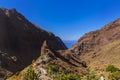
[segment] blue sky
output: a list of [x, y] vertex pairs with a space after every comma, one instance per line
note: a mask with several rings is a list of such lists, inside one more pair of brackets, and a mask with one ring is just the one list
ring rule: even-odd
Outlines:
[[53, 33], [58, 36], [64, 40], [75, 40], [79, 39], [82, 35], [90, 31], [97, 30], [95, 29], [99, 29], [102, 27], [106, 24], [118, 18], [120, 18], [120, 0], [0, 0], [0, 7], [9, 8], [7, 9], [16, 8], [18, 12], [22, 13], [28, 20], [34, 23], [44, 29]]

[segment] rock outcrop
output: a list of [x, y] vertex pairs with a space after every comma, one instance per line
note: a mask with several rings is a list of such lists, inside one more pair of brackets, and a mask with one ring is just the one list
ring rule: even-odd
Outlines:
[[63, 42], [62, 42], [60, 38], [56, 37], [55, 35], [50, 32], [48, 32], [44, 30], [39, 28], [35, 25], [30, 22], [23, 16], [14, 9], [9, 10], [7, 9], [0, 8], [0, 67], [1, 67], [0, 69], [4, 70], [4, 72], [7, 72], [14, 73], [18, 71], [23, 69], [24, 68], [32, 62], [32, 60], [37, 59], [41, 54], [41, 47], [44, 41], [47, 41], [50, 49], [55, 51], [58, 50], [63, 50], [67, 49]]

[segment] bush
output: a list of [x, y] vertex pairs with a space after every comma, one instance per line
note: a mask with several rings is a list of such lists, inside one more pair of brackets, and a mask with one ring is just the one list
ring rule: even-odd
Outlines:
[[114, 67], [116, 66], [110, 65], [106, 68], [106, 72], [107, 71], [111, 72], [108, 78], [110, 79], [108, 80], [119, 80], [120, 78], [120, 72], [119, 68]]
[[70, 68], [65, 69], [58, 66], [54, 64], [49, 64], [51, 65], [47, 65], [43, 68], [46, 68], [48, 72], [48, 75], [54, 79], [55, 80], [81, 80], [80, 76], [76, 74], [71, 72], [70, 69]]
[[90, 66], [89, 66], [85, 69], [87, 69], [88, 73], [82, 77], [84, 80], [99, 80], [99, 76], [97, 75], [96, 74], [94, 71], [93, 72]]
[[117, 72], [114, 72], [109, 75], [109, 79], [112, 80], [119, 80], [120, 78], [120, 71], [115, 71]]
[[96, 74], [96, 73], [92, 71], [93, 72], [88, 72], [90, 73], [86, 76], [86, 80], [99, 80], [99, 78]]
[[30, 66], [27, 71], [24, 75], [23, 80], [38, 80], [38, 77], [34, 70], [33, 70], [31, 66]]
[[106, 71], [114, 72], [119, 71], [119, 68], [114, 67], [116, 66], [110, 65], [106, 68]]
[[68, 74], [61, 73], [63, 74], [59, 74], [59, 75], [55, 77], [55, 80], [81, 80], [80, 76], [76, 74], [72, 73]]
[[49, 75], [51, 75], [57, 72], [59, 71], [57, 70], [59, 70], [57, 66], [53, 64], [49, 65], [45, 67], [47, 70]]

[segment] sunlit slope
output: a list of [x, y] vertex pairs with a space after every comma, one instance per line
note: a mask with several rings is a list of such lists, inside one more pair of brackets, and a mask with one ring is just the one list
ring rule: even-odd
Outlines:
[[99, 70], [97, 71], [101, 70], [99, 71], [104, 71], [108, 65], [115, 65], [116, 67], [120, 67], [120, 40], [116, 41], [115, 41], [103, 46], [99, 48], [94, 51], [92, 51], [86, 54], [80, 56], [80, 58], [88, 64], [88, 66], [89, 66], [95, 70]]

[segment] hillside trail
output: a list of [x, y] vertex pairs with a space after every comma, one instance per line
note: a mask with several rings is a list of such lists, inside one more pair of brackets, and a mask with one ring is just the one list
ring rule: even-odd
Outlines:
[[47, 71], [41, 66], [43, 65], [42, 62], [39, 62], [39, 64], [35, 63], [34, 64], [33, 69], [34, 67], [35, 72], [38, 76], [40, 80], [54, 80], [46, 75], [48, 74]]

